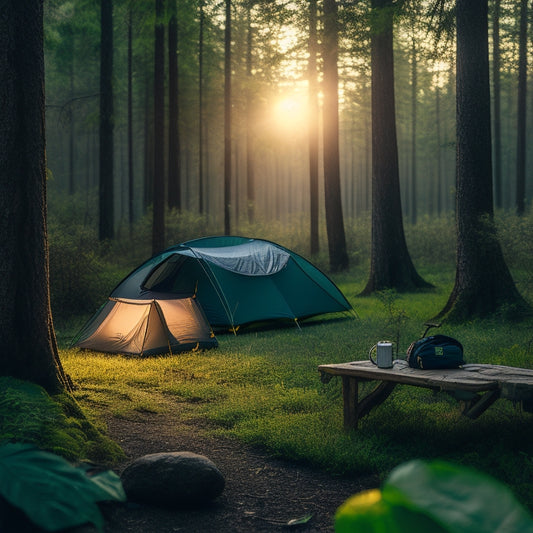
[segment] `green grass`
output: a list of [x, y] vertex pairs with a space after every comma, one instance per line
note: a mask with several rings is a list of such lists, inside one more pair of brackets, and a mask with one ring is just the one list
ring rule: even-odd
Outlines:
[[[413, 458], [442, 458], [480, 468], [511, 486], [521, 501], [533, 510], [533, 489], [530, 483], [533, 472], [533, 417], [505, 400], [499, 401], [475, 422], [461, 416], [460, 405], [447, 395], [409, 387], [398, 387], [386, 402], [361, 421], [357, 432], [345, 433], [342, 427], [342, 401], [340, 380], [334, 379], [328, 384], [321, 383], [317, 369], [318, 364], [365, 359], [369, 348], [378, 340], [385, 338], [399, 341], [400, 354], [422, 333], [424, 321], [436, 314], [445, 303], [453, 283], [453, 272], [427, 269], [422, 275], [437, 285], [436, 290], [405, 295], [390, 293], [364, 298], [357, 296], [365, 281], [362, 274], [343, 275], [336, 280], [357, 311], [357, 319], [327, 320], [302, 327], [219, 335], [219, 349], [204, 352], [145, 358], [61, 350], [62, 363], [77, 385], [76, 400], [97, 419], [105, 414], [131, 418], [147, 412], [170, 412], [179, 420], [197, 421], [214, 433], [268, 448], [272, 454], [309, 463], [336, 474], [352, 475], [374, 473], [384, 476], [397, 464]], [[440, 332], [457, 337], [464, 344], [466, 361], [533, 367], [531, 323], [512, 324], [486, 320], [460, 325], [442, 327]]]

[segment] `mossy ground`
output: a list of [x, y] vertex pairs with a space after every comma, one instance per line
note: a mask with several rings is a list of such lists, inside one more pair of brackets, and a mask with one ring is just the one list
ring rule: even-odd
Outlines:
[[72, 396], [66, 392], [50, 396], [44, 389], [37, 385], [9, 377], [0, 377], [0, 441], [12, 441], [30, 443], [42, 449], [55, 453], [73, 461], [86, 460], [100, 464], [111, 464], [124, 456], [119, 446], [95, 427]]

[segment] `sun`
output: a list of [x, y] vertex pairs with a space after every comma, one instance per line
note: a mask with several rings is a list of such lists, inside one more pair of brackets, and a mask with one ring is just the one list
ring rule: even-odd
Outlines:
[[273, 118], [277, 129], [288, 131], [300, 130], [306, 127], [308, 114], [306, 99], [300, 92], [281, 96], [276, 102], [274, 108]]

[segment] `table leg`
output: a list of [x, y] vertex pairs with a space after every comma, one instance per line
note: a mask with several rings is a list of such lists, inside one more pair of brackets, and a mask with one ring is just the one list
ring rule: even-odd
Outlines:
[[373, 390], [358, 403], [358, 417], [361, 418], [367, 415], [371, 409], [381, 404], [387, 399], [394, 389], [396, 385], [396, 382], [387, 381], [383, 381]]
[[500, 396], [500, 390], [496, 389], [487, 392], [481, 396], [479, 395], [472, 401], [467, 404], [462, 414], [472, 419], [476, 419], [488, 409]]
[[343, 400], [344, 407], [343, 411], [344, 415], [344, 429], [347, 431], [357, 428], [358, 416], [358, 381], [356, 378], [349, 376], [342, 376]]
[[395, 388], [396, 383], [388, 381], [381, 382], [375, 389], [359, 401], [358, 394], [358, 379], [351, 376], [342, 376], [344, 411], [344, 429], [347, 431], [357, 428], [358, 420], [368, 414], [372, 409], [385, 401]]

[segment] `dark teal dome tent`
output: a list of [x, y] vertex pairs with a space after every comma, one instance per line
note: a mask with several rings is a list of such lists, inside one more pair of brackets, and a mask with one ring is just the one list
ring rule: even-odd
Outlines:
[[280, 319], [299, 320], [324, 313], [341, 312], [354, 313], [353, 308], [341, 292], [329, 278], [312, 264], [297, 254], [277, 244], [265, 240], [232, 236], [217, 236], [191, 240], [170, 248], [150, 259], [127, 276], [111, 293], [110, 298], [147, 300], [165, 298], [174, 298], [178, 295], [193, 295], [200, 304], [210, 325], [217, 328], [231, 328], [252, 323]]
[[111, 293], [108, 300], [82, 329], [73, 342], [73, 346], [105, 352], [146, 355], [212, 348], [219, 345], [211, 328], [235, 330], [244, 325], [277, 320], [297, 321], [316, 315], [337, 312], [355, 313], [343, 294], [328, 277], [301, 256], [281, 246], [265, 240], [222, 236], [192, 240], [170, 248], [148, 260], [125, 278]]

